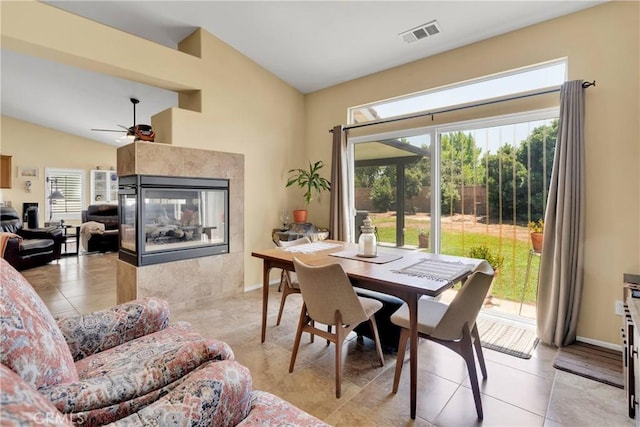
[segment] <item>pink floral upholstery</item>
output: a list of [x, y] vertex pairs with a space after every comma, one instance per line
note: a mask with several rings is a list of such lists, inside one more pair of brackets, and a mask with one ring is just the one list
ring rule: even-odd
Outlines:
[[143, 298], [143, 299], [119, 305], [109, 309], [78, 316], [69, 316], [58, 319], [58, 325], [64, 335], [73, 357], [77, 361], [89, 355], [101, 352], [135, 339], [164, 329], [169, 324], [169, 308], [167, 302], [156, 298]]
[[72, 356], [64, 338], [53, 317], [35, 291], [22, 275], [15, 270], [6, 260], [0, 258], [1, 282], [0, 297], [2, 302], [0, 306], [0, 361], [15, 372], [32, 386], [36, 388], [61, 383], [78, 381], [78, 377]]
[[252, 394], [250, 414], [237, 426], [247, 427], [252, 426], [301, 426], [312, 427], [329, 426], [327, 424], [278, 397], [270, 393], [262, 391], [254, 391]]
[[115, 423], [115, 425], [152, 425], [156, 426], [175, 425], [235, 426], [248, 415], [251, 405], [251, 377], [247, 368], [233, 361], [223, 361], [206, 364], [190, 374], [184, 382], [169, 394], [134, 414]]
[[77, 425], [94, 426], [112, 423], [119, 426], [207, 425], [230, 426], [243, 422], [247, 425], [324, 425], [320, 421], [273, 395], [253, 392], [249, 370], [235, 361], [232, 349], [222, 341], [204, 338], [185, 321], [169, 325], [169, 311], [166, 302], [152, 298], [132, 302], [89, 315], [66, 317], [56, 322], [26, 279], [5, 261], [0, 259], [1, 292], [0, 309], [0, 425]]
[[73, 425], [70, 419], [59, 412], [56, 409], [45, 397], [41, 395], [30, 385], [8, 367], [3, 364], [0, 367], [0, 386], [1, 394], [0, 423], [3, 427], [18, 426], [25, 426], [43, 424], [50, 426], [69, 426]]

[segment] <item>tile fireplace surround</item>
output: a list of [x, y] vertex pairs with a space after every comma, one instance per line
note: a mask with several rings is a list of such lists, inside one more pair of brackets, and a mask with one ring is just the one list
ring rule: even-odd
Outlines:
[[244, 155], [189, 148], [148, 142], [135, 142], [117, 149], [117, 166], [118, 176], [136, 175], [152, 175], [176, 177], [220, 178], [229, 180], [229, 253], [137, 267], [120, 260], [117, 263], [117, 302], [120, 303], [138, 298], [152, 295], [168, 300], [171, 306], [176, 308], [184, 308], [192, 304], [218, 300], [224, 297], [241, 293], [244, 289]]

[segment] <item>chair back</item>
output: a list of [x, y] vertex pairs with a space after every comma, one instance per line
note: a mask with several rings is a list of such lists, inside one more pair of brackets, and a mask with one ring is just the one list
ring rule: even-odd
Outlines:
[[472, 329], [475, 323], [494, 276], [493, 270], [489, 267], [490, 272], [484, 272], [488, 270], [481, 269], [474, 272], [465, 282], [452, 301], [449, 305], [443, 317], [433, 330], [431, 336], [438, 339], [452, 341], [457, 340], [461, 338], [464, 324], [468, 324], [469, 329]]
[[289, 247], [304, 244], [311, 243], [310, 239], [308, 237], [304, 236], [295, 240], [287, 241], [279, 240], [277, 243], [279, 247]]
[[6, 206], [0, 206], [0, 231], [15, 233], [19, 230], [23, 228], [22, 220], [19, 214], [14, 208]]
[[335, 311], [340, 310], [343, 324], [358, 324], [368, 319], [367, 315], [364, 310], [348, 277], [340, 264], [336, 263], [319, 266], [309, 266], [295, 257], [293, 259], [303, 300], [306, 305], [309, 316], [314, 320], [326, 325], [335, 325]]

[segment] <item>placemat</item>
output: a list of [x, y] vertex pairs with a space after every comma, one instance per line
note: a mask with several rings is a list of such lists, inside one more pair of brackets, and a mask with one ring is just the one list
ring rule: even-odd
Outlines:
[[382, 264], [390, 262], [402, 258], [401, 255], [390, 254], [386, 254], [382, 253], [373, 258], [369, 257], [362, 257], [357, 255], [357, 251], [351, 250], [347, 250], [339, 252], [329, 254], [332, 256], [356, 260], [366, 262], [378, 264]]
[[339, 244], [330, 243], [322, 242], [315, 242], [306, 244], [291, 246], [282, 249], [285, 251], [293, 253], [312, 253], [337, 247], [342, 246]]
[[425, 258], [416, 263], [398, 270], [393, 270], [394, 273], [399, 273], [434, 280], [449, 282], [453, 282], [471, 272], [474, 266], [465, 263], [448, 261]]

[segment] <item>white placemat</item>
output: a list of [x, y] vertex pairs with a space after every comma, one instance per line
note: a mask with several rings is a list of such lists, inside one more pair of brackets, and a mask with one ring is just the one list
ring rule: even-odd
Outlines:
[[283, 250], [288, 252], [295, 253], [312, 253], [334, 248], [342, 246], [343, 245], [333, 243], [319, 242], [313, 242], [315, 243], [310, 243], [283, 248]]

